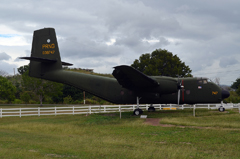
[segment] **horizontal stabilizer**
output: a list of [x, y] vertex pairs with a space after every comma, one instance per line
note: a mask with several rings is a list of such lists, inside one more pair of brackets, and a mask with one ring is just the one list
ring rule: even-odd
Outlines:
[[124, 88], [133, 89], [149, 88], [157, 87], [159, 86], [158, 82], [151, 78], [147, 76], [141, 72], [137, 70], [132, 67], [124, 65], [120, 65], [122, 66], [118, 66], [114, 67], [115, 69], [112, 74], [117, 80], [121, 86], [122, 85]]
[[65, 62], [61, 62], [62, 64], [63, 65], [68, 66], [72, 66], [73, 64]]
[[[46, 63], [53, 63], [57, 62], [57, 60], [49, 59], [34, 57], [19, 57], [20, 59], [24, 59], [34, 61]], [[63, 64], [61, 65], [65, 65], [69, 66], [74, 65], [69, 63], [64, 62], [60, 62]]]

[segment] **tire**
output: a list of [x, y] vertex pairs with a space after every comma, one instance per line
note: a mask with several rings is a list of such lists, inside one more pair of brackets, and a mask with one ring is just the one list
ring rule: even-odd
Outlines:
[[148, 110], [148, 112], [155, 112], [155, 108], [153, 107], [149, 107]]
[[135, 109], [133, 113], [133, 114], [137, 116], [143, 113], [142, 109]]
[[224, 112], [225, 110], [226, 109], [222, 106], [221, 106], [217, 109], [221, 112]]

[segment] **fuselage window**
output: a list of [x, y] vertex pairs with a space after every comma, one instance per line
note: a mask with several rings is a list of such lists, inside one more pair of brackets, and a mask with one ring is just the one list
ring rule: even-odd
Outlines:
[[203, 80], [203, 84], [207, 84], [207, 80]]
[[206, 81], [211, 82], [213, 82], [209, 79]]

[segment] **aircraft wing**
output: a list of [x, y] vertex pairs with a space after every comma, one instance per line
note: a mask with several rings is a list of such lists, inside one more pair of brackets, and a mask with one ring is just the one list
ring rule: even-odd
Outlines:
[[130, 89], [136, 89], [147, 88], [152, 87], [150, 88], [158, 87], [159, 85], [157, 81], [147, 76], [141, 72], [137, 70], [132, 67], [124, 65], [120, 65], [122, 66], [118, 66], [114, 67], [115, 69], [112, 74], [117, 80], [122, 87]]

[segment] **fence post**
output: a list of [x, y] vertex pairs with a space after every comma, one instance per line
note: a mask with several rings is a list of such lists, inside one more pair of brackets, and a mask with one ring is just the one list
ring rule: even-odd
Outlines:
[[119, 105], [120, 118], [121, 120], [121, 105]]
[[38, 107], [38, 116], [40, 116], [40, 107]]
[[182, 106], [182, 111], [184, 108], [184, 103]]
[[148, 104], [146, 104], [146, 110], [148, 110]]
[[104, 112], [106, 112], [106, 105], [104, 105]]
[[195, 105], [194, 103], [193, 110], [193, 115], [195, 118]]
[[161, 103], [159, 106], [160, 111], [162, 108], [161, 107]]
[[239, 108], [239, 115], [240, 113], [240, 104], [238, 108]]
[[89, 114], [91, 114], [91, 105], [89, 108]]
[[208, 111], [210, 108], [210, 104], [208, 104]]
[[2, 107], [0, 110], [0, 115], [2, 119]]
[[74, 105], [73, 107], [73, 116], [74, 114]]
[[20, 119], [21, 117], [21, 108], [18, 109], [20, 109], [19, 113], [20, 111]]
[[55, 105], [55, 117], [57, 113], [56, 107]]
[[170, 111], [172, 108], [172, 104], [170, 104]]

